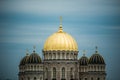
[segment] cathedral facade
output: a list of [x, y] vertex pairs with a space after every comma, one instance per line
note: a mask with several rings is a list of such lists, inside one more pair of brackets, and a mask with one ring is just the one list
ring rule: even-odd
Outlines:
[[99, 53], [96, 46], [96, 49], [93, 55], [92, 54], [90, 58], [88, 58], [84, 52], [83, 56], [78, 59], [78, 53], [79, 53], [77, 44], [75, 40], [74, 40], [72, 36], [67, 33], [63, 31], [62, 26], [61, 22], [60, 25], [60, 26], [58, 31], [53, 34], [49, 37], [48, 38], [45, 43], [42, 51], [43, 53], [43, 57], [45, 58], [41, 59], [41, 58], [36, 52], [35, 50], [30, 54], [27, 52], [26, 56], [21, 59], [19, 66], [19, 72], [18, 74], [19, 80], [106, 80], [106, 69], [105, 71], [106, 66], [105, 62], [103, 58]]

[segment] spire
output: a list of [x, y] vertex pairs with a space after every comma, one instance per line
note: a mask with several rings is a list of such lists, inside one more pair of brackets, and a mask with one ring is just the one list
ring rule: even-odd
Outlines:
[[29, 54], [29, 52], [27, 48], [26, 50], [26, 56], [30, 55]]
[[86, 52], [87, 51], [83, 50], [83, 56], [85, 56]]
[[33, 52], [35, 53], [36, 46], [33, 46]]
[[60, 16], [60, 22], [59, 31], [57, 32], [63, 32], [62, 23], [62, 16]]
[[96, 45], [95, 50], [96, 48], [95, 53], [98, 53], [98, 47]]

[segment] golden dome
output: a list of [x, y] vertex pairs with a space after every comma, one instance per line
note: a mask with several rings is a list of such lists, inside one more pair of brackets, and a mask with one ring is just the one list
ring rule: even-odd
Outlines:
[[62, 27], [61, 23], [58, 31], [59, 32], [56, 32], [52, 35], [49, 37], [48, 38], [45, 43], [44, 46], [44, 47], [43, 51], [47, 51], [58, 50], [73, 51], [78, 51], [78, 47], [76, 41], [72, 38], [73, 37], [65, 32], [64, 33]]

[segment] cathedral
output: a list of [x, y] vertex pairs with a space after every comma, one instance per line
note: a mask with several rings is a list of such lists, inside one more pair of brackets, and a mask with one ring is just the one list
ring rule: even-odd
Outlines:
[[38, 53], [34, 49], [32, 53], [30, 55], [27, 51], [26, 54], [27, 55], [23, 57], [20, 62], [19, 67], [19, 72], [18, 74], [19, 80], [106, 80], [106, 69], [105, 71], [106, 66], [105, 62], [103, 58], [98, 51], [97, 46], [94, 53], [89, 58], [85, 55], [85, 51], [83, 54], [84, 55], [79, 58], [78, 57], [78, 52], [79, 54], [78, 46], [75, 40], [72, 36], [67, 33], [63, 31], [62, 24], [61, 20], [60, 23], [60, 25], [58, 31], [54, 33], [50, 36], [48, 38], [44, 44], [44, 46], [42, 50], [43, 59], [42, 60]]

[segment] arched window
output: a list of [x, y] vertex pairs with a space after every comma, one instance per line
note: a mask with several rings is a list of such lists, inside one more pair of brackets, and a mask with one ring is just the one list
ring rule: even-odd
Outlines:
[[45, 79], [47, 80], [48, 76], [48, 69], [46, 67], [45, 72]]
[[71, 54], [71, 59], [74, 59], [74, 53]]
[[91, 71], [93, 71], [93, 66], [91, 66]]
[[73, 53], [70, 54], [70, 59], [72, 59], [73, 55]]
[[85, 71], [87, 71], [87, 67], [85, 67]]
[[73, 59], [76, 59], [76, 54], [73, 54]]
[[49, 53], [50, 58], [48, 59], [52, 59], [52, 53]]
[[53, 79], [56, 79], [56, 68], [54, 66], [53, 71]]
[[30, 66], [28, 66], [28, 69], [30, 69]]
[[34, 67], [34, 70], [36, 70], [36, 64]]
[[84, 67], [82, 67], [82, 72], [84, 72]]
[[39, 64], [37, 67], [37, 70], [39, 70]]
[[65, 68], [63, 66], [62, 71], [62, 79], [65, 79]]
[[69, 54], [68, 52], [66, 56], [67, 58], [68, 60], [69, 58]]
[[22, 77], [21, 80], [24, 80]]
[[56, 59], [56, 55], [57, 54], [53, 53], [54, 57], [54, 59]]
[[42, 80], [42, 77], [40, 77], [40, 80]]
[[62, 59], [66, 59], [64, 57], [64, 53], [62, 53]]
[[70, 78], [73, 79], [73, 68], [71, 68], [70, 71]]
[[60, 53], [58, 53], [58, 59], [60, 59]]
[[101, 72], [102, 70], [102, 65], [101, 67]]
[[87, 78], [84, 79], [87, 80]]
[[34, 80], [36, 80], [36, 77], [34, 77]]
[[94, 71], [96, 71], [96, 66], [94, 66]]
[[105, 80], [105, 76], [104, 79], [102, 80]]
[[49, 54], [44, 54], [45, 59], [47, 60], [47, 55]]
[[31, 64], [31, 70], [33, 70], [33, 66]]
[[97, 80], [100, 80], [100, 78], [97, 78]]
[[90, 79], [93, 80], [93, 77]]
[[30, 78], [29, 76], [27, 80], [30, 80]]
[[99, 65], [98, 67], [98, 72], [99, 70]]

